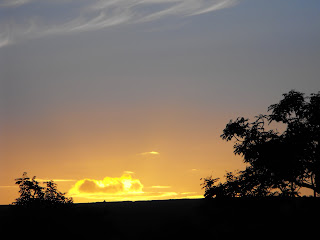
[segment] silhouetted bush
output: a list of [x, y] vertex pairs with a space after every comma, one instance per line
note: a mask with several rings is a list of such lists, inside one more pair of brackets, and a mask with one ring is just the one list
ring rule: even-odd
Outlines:
[[45, 182], [46, 186], [44, 187], [40, 186], [38, 180], [37, 182], [35, 176], [31, 179], [28, 177], [26, 172], [24, 172], [22, 178], [15, 179], [17, 186], [18, 184], [20, 189], [19, 192], [20, 195], [13, 204], [13, 205], [25, 207], [52, 207], [65, 206], [69, 205], [73, 203], [73, 199], [65, 197], [65, 193], [63, 193], [57, 190], [57, 185], [52, 181]]

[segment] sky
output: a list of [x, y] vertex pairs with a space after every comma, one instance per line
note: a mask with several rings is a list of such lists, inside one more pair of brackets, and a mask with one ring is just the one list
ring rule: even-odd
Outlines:
[[239, 116], [252, 117], [267, 111], [268, 106], [279, 101], [282, 94], [293, 89], [309, 94], [320, 90], [320, 13], [320, 2], [316, 0], [120, 0], [0, 0], [0, 204], [10, 204], [18, 195], [18, 188], [14, 186], [14, 179], [27, 172], [30, 177], [35, 176], [41, 181], [52, 179], [58, 184], [58, 189], [73, 197], [76, 202], [139, 200], [182, 198], [197, 198], [203, 195], [200, 179], [210, 175], [223, 178], [226, 172], [245, 168], [241, 158], [233, 154], [232, 143], [225, 142], [219, 137], [228, 121]]

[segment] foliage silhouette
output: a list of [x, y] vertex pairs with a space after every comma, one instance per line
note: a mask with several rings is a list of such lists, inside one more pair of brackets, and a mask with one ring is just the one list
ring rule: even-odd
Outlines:
[[[219, 179], [210, 177], [204, 178], [202, 185], [205, 190], [205, 198], [220, 197], [268, 196], [285, 196], [292, 197], [299, 196], [299, 188], [304, 187], [314, 190], [314, 196], [320, 193], [320, 92], [314, 93], [307, 97], [303, 93], [292, 90], [290, 92], [283, 94], [283, 98], [279, 103], [271, 105], [268, 109], [271, 113], [265, 115], [261, 114], [252, 122], [245, 118], [239, 117], [234, 121], [230, 120], [223, 131], [221, 138], [227, 141], [234, 140], [234, 153], [243, 157], [243, 162], [249, 165], [244, 171], [230, 172], [226, 174], [226, 182], [222, 183], [218, 183]], [[271, 128], [270, 123], [272, 123], [284, 130], [280, 132]]]
[[15, 179], [17, 185], [19, 185], [20, 191], [19, 189], [20, 196], [13, 204], [13, 205], [25, 207], [52, 207], [65, 206], [69, 205], [73, 203], [73, 199], [65, 197], [65, 193], [60, 192], [57, 188], [57, 184], [52, 181], [45, 182], [46, 187], [41, 187], [35, 176], [31, 179], [28, 177], [26, 172], [24, 172], [22, 178]]

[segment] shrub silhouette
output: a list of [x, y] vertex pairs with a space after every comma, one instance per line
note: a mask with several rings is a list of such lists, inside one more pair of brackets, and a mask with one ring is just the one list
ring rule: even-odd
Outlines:
[[[221, 138], [227, 141], [234, 140], [234, 153], [243, 157], [243, 162], [249, 165], [244, 171], [230, 172], [226, 174], [226, 182], [222, 183], [218, 183], [219, 179], [210, 177], [204, 178], [202, 185], [205, 190], [205, 197], [209, 198], [216, 197], [271, 196], [277, 195], [294, 197], [299, 195], [299, 188], [304, 187], [314, 190], [314, 196], [320, 193], [320, 92], [311, 94], [309, 97], [305, 97], [303, 93], [292, 90], [282, 96], [283, 98], [279, 103], [271, 105], [268, 109], [272, 113], [265, 115], [261, 114], [252, 122], [245, 118], [239, 117], [234, 121], [230, 120], [223, 131]], [[270, 123], [275, 123], [279, 126], [284, 127], [284, 131], [280, 132], [270, 128]]]
[[20, 197], [15, 200], [12, 205], [27, 207], [55, 207], [60, 206], [69, 205], [73, 203], [73, 199], [65, 197], [65, 193], [59, 192], [57, 189], [57, 185], [52, 181], [45, 182], [46, 186], [44, 187], [40, 186], [38, 180], [37, 182], [35, 176], [31, 179], [28, 177], [26, 172], [24, 172], [22, 178], [15, 179], [17, 186], [18, 184], [20, 189], [19, 191]]

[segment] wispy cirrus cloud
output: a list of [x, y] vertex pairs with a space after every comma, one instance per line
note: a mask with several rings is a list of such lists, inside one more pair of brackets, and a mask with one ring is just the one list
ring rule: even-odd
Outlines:
[[151, 152], [146, 152], [140, 153], [140, 155], [149, 156], [156, 155], [160, 155], [160, 153], [156, 151], [149, 151]]
[[58, 182], [73, 182], [77, 180], [71, 179], [48, 179], [36, 178], [37, 181], [42, 182], [47, 182], [51, 181]]
[[171, 188], [171, 186], [162, 186], [156, 185], [158, 186], [152, 186], [149, 188], [158, 189], [164, 189]]
[[[234, 6], [239, 0], [96, 0], [86, 1], [82, 0], [54, 1], [24, 0], [4, 0], [0, 5], [0, 17], [0, 47], [21, 41], [25, 39], [36, 38], [54, 34], [71, 34], [77, 32], [93, 31], [115, 26], [143, 23], [170, 17], [186, 17], [198, 15]], [[5, 12], [8, 7], [12, 7], [10, 16]], [[30, 4], [38, 7], [30, 8]]]
[[18, 7], [22, 5], [26, 4], [32, 1], [33, 0], [1, 0], [0, 3], [0, 7]]

